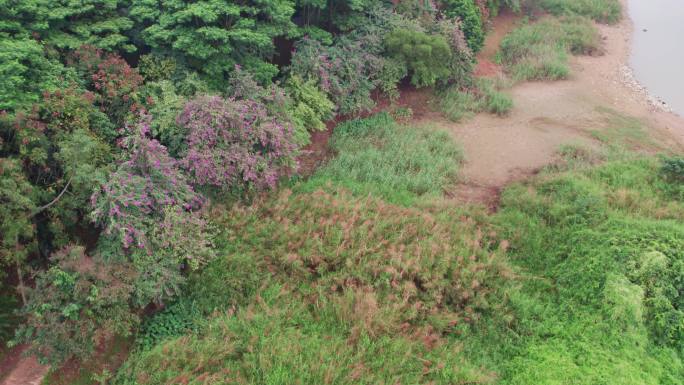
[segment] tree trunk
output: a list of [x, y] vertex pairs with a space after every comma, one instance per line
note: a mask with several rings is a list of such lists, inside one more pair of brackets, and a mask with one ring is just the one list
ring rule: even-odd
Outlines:
[[23, 279], [23, 274], [22, 274], [19, 262], [17, 262], [16, 265], [16, 270], [19, 283], [18, 282], [17, 290], [20, 294], [22, 300], [22, 304], [26, 307], [27, 301], [25, 291], [25, 287]]

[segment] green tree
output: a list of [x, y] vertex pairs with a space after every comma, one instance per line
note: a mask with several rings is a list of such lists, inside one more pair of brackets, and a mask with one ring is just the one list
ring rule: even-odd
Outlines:
[[482, 16], [478, 7], [474, 0], [442, 0], [444, 11], [448, 17], [459, 18], [461, 21], [462, 28], [470, 48], [473, 52], [477, 52], [483, 47], [485, 38], [485, 32], [483, 24]]
[[0, 158], [0, 268], [0, 272], [10, 268], [15, 269], [19, 281], [18, 290], [26, 304], [26, 296], [23, 281], [25, 270], [24, 264], [31, 248], [35, 246], [34, 240], [35, 230], [31, 217], [36, 208], [31, 198], [34, 188], [26, 179], [22, 171], [20, 163], [16, 159]]
[[114, 335], [129, 335], [133, 326], [138, 322], [136, 315], [131, 312], [128, 302], [132, 288], [128, 282], [134, 274], [126, 266], [109, 262], [105, 264], [100, 260], [86, 255], [83, 247], [68, 246], [53, 255], [51, 259], [53, 266], [37, 275], [35, 288], [31, 290], [30, 300], [23, 310], [27, 322], [18, 329], [15, 343], [31, 342], [30, 352], [37, 355], [43, 362], [60, 363], [72, 357], [86, 358], [93, 352], [94, 348]]
[[214, 81], [217, 88], [223, 86], [222, 81], [227, 73], [231, 72], [236, 64], [240, 64], [254, 73], [257, 79], [262, 82], [269, 81], [278, 71], [277, 67], [267, 62], [275, 53], [274, 38], [293, 35], [297, 30], [291, 19], [295, 9], [293, 0], [272, 0], [264, 1], [250, 0], [239, 2], [228, 0], [204, 0], [194, 1], [172, 0], [139, 0], [131, 6], [131, 16], [142, 24], [142, 37], [156, 52], [173, 56], [190, 67], [201, 72]]
[[67, 79], [74, 79], [75, 75], [67, 70], [57, 61], [48, 58], [45, 54], [45, 49], [41, 43], [33, 39], [22, 36], [12, 36], [6, 33], [0, 32], [0, 110], [12, 112], [20, 109], [29, 107], [40, 100], [41, 93], [47, 90], [54, 90]]
[[18, 34], [31, 35], [48, 45], [61, 49], [74, 49], [84, 45], [93, 45], [106, 50], [123, 50], [129, 52], [136, 50], [124, 33], [133, 27], [133, 22], [126, 16], [126, 10], [129, 6], [130, 0], [5, 0], [0, 2], [0, 15], [4, 21], [0, 25], [0, 30], [14, 35]]
[[429, 35], [422, 32], [400, 29], [402, 30], [396, 30], [388, 34], [385, 39], [385, 45], [389, 56], [406, 64], [411, 76], [411, 83], [417, 87], [434, 86], [438, 80], [445, 80], [449, 78], [451, 74], [450, 64], [452, 59], [452, 55], [451, 48], [445, 38], [439, 35]]

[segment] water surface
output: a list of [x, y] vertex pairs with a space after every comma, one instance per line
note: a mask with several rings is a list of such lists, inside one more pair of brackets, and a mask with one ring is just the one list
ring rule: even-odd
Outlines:
[[629, 0], [629, 13], [634, 25], [634, 31], [630, 64], [638, 81], [648, 89], [650, 93], [668, 103], [673, 110], [680, 115], [684, 117], [684, 0]]

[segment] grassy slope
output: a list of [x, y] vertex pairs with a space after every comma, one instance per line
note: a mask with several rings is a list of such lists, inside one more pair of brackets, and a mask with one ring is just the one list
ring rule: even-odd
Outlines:
[[[379, 145], [388, 123], [392, 130], [405, 130], [383, 116], [348, 124], [336, 133], [335, 143], [341, 143], [351, 132], [364, 131], [362, 144], [375, 143], [379, 162], [372, 162], [374, 172], [337, 173], [346, 152], [359, 149], [340, 147], [338, 157], [311, 179], [247, 207], [237, 206], [216, 220], [224, 230], [221, 241], [225, 254], [200, 275], [187, 300], [196, 307], [194, 333], [155, 342], [131, 356], [118, 378], [121, 384], [205, 383], [300, 384], [451, 384], [455, 383], [550, 384], [679, 384], [684, 375], [681, 353], [682, 304], [676, 293], [684, 291], [684, 204], [673, 195], [673, 187], [659, 176], [657, 159], [612, 160], [599, 167], [587, 165], [594, 157], [586, 151], [565, 149], [567, 160], [528, 184], [513, 186], [504, 195], [502, 210], [494, 218], [444, 202], [427, 192], [440, 190], [449, 180], [437, 178], [416, 191], [409, 182], [395, 183], [392, 193], [376, 185], [371, 175], [386, 175], [391, 182], [404, 172], [398, 151]], [[437, 165], [457, 152], [443, 151], [445, 143], [427, 152]], [[416, 130], [430, 143], [432, 131]], [[420, 198], [415, 191], [426, 192], [429, 199]], [[343, 163], [351, 170], [362, 165]], [[419, 141], [415, 148], [430, 148]], [[368, 194], [401, 204], [391, 204]]]
[[[463, 339], [482, 318], [505, 314], [504, 291], [511, 273], [500, 259], [502, 252], [482, 230], [478, 217], [457, 207], [440, 205], [438, 195], [452, 181], [460, 152], [447, 135], [427, 128], [400, 127], [383, 114], [366, 120], [349, 122], [336, 131], [333, 141], [340, 154], [311, 179], [248, 207], [237, 206], [216, 219], [223, 231], [221, 242], [226, 253], [199, 276], [188, 299], [203, 314], [217, 312], [206, 322], [199, 316], [193, 333], [148, 346], [132, 356], [118, 376], [121, 384], [209, 383], [290, 384], [393, 384], [491, 382], [493, 374], [471, 363], [461, 352]], [[391, 205], [377, 196], [397, 203]]]
[[[494, 220], [501, 234], [511, 241], [510, 259], [524, 274], [521, 288], [511, 296], [511, 305], [515, 310], [516, 322], [504, 326], [491, 324], [485, 339], [469, 348], [474, 354], [492, 353], [484, 359], [498, 367], [504, 384], [681, 384], [684, 378], [682, 359], [683, 316], [681, 299], [684, 258], [684, 205], [667, 194], [670, 188], [659, 176], [657, 161], [648, 159], [613, 161], [601, 166], [548, 174], [529, 184], [511, 187], [504, 195], [503, 208]], [[496, 341], [495, 349], [491, 349], [492, 338]]]
[[[342, 125], [336, 132], [332, 142], [338, 156], [311, 178], [249, 206], [235, 206], [227, 214], [219, 208], [216, 221], [223, 230], [219, 244], [224, 254], [193, 280], [185, 298], [148, 322], [139, 350], [131, 356], [118, 377], [117, 384], [213, 383], [278, 384], [446, 384], [469, 383], [531, 384], [682, 384], [684, 380], [684, 299], [684, 187], [661, 177], [658, 159], [635, 158], [618, 151], [607, 158], [573, 146], [562, 149], [564, 160], [528, 183], [511, 186], [504, 194], [500, 212], [492, 216], [439, 199], [441, 192], [453, 182], [461, 154], [446, 135], [428, 128], [402, 127], [383, 115]], [[600, 10], [611, 1], [577, 1], [571, 11], [609, 22], [613, 15]], [[569, 38], [556, 36], [549, 47], [565, 52], [584, 49], [585, 31], [569, 32]], [[511, 46], [524, 46], [546, 28], [568, 28], [551, 23], [536, 31], [525, 25]], [[547, 1], [547, 7], [562, 4], [560, 13], [567, 13], [571, 3]]]

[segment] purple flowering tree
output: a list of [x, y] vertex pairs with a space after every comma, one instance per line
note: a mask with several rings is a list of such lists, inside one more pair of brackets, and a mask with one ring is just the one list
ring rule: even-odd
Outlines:
[[133, 133], [120, 143], [127, 153], [127, 157], [110, 176], [108, 182], [92, 195], [91, 202], [93, 206], [92, 219], [105, 229], [99, 247], [100, 255], [107, 257], [124, 258], [136, 272], [132, 301], [134, 306], [143, 307], [151, 302], [160, 303], [176, 294], [184, 280], [182, 272], [184, 266], [194, 270], [213, 256], [207, 222], [203, 219], [199, 210], [203, 203], [202, 197], [195, 192], [183, 172], [178, 161], [169, 156], [166, 148], [157, 141], [149, 137], [149, 117], [143, 116], [134, 128]]
[[149, 137], [149, 117], [142, 117], [135, 128], [133, 134], [123, 139], [120, 144], [127, 151], [128, 156], [109, 177], [109, 181], [91, 196], [91, 203], [93, 207], [92, 217], [94, 221], [104, 227], [105, 234], [118, 237], [122, 240], [124, 249], [135, 247], [142, 249], [148, 247], [145, 232], [160, 219], [165, 207], [180, 206], [189, 211], [201, 207], [202, 198], [193, 189], [182, 172], [177, 161], [168, 155], [167, 149], [156, 140]]
[[213, 186], [225, 190], [236, 188], [252, 188], [262, 189], [274, 187], [279, 177], [290, 170], [296, 168], [296, 157], [298, 150], [292, 126], [271, 115], [263, 103], [251, 100], [224, 99], [218, 96], [202, 96], [188, 102], [177, 120], [178, 124], [188, 130], [187, 142], [188, 150], [181, 162], [183, 166], [190, 174], [195, 184]]

